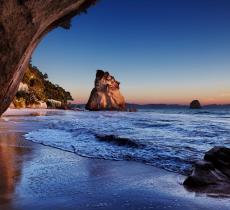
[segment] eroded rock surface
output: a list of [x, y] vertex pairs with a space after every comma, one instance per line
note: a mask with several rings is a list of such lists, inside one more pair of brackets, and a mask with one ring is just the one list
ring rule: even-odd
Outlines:
[[204, 158], [205, 159], [194, 164], [193, 170], [191, 175], [184, 181], [184, 185], [189, 189], [195, 191], [216, 194], [214, 193], [221, 194], [230, 195], [230, 149], [225, 147], [214, 147], [214, 148], [210, 150], [205, 154]]
[[59, 26], [66, 28], [70, 28], [70, 21], [73, 16], [85, 11], [88, 7], [96, 2], [96, 0], [63, 0], [61, 1], [53, 0], [0, 0], [0, 78], [0, 115], [7, 109], [14, 97], [29, 61], [33, 51], [43, 36], [53, 29]]
[[125, 100], [121, 93], [120, 94], [119, 82], [115, 80], [115, 78], [108, 73], [101, 70], [97, 70], [95, 82], [95, 86], [92, 91], [86, 107], [87, 110], [95, 111], [104, 110], [109, 110], [124, 111], [125, 109]]

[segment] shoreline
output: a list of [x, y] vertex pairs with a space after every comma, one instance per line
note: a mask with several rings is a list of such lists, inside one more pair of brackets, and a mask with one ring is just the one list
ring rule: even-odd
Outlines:
[[99, 159], [93, 159], [79, 156], [79, 155], [39, 144], [26, 140], [23, 135], [27, 132], [43, 125], [36, 123], [36, 117], [34, 116], [35, 122], [26, 128], [23, 124], [29, 124], [24, 119], [17, 121], [20, 117], [7, 117], [7, 121], [0, 121], [0, 187], [0, 209], [5, 210], [13, 210], [36, 209], [40, 210], [61, 209], [104, 209], [108, 210], [127, 209], [149, 209], [198, 210], [225, 210], [229, 209], [229, 199], [225, 198], [213, 198], [206, 195], [187, 191], [180, 183], [184, 180], [184, 176], [148, 165], [132, 161], [118, 161]]
[[27, 108], [15, 109], [9, 108], [3, 113], [2, 117], [20, 116], [44, 116], [48, 114], [49, 113], [61, 112], [66, 111], [73, 111], [71, 110], [54, 109], [41, 109]]

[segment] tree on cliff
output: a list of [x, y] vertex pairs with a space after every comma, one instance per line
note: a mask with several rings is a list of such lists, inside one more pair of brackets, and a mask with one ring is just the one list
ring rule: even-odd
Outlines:
[[56, 100], [60, 101], [65, 104], [66, 104], [68, 100], [73, 100], [72, 96], [71, 96], [70, 92], [67, 91], [58, 85], [56, 85], [47, 80], [47, 82], [46, 80], [44, 84], [45, 86], [45, 90], [44, 90], [46, 94], [47, 98]]
[[36, 103], [36, 101], [42, 101], [46, 102], [49, 99], [51, 99], [59, 101], [65, 106], [68, 102], [69, 100], [73, 100], [73, 99], [70, 93], [63, 88], [58, 85], [53, 84], [53, 83], [48, 80], [48, 75], [47, 73], [43, 74], [38, 68], [38, 67], [34, 66], [30, 63], [28, 67], [22, 80], [22, 83], [28, 87], [28, 90], [19, 90], [16, 95], [15, 99], [17, 99], [17, 101], [24, 101], [25, 105]]

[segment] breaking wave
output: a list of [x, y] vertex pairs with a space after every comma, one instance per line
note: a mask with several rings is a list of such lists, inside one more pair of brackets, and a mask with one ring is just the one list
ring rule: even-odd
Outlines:
[[47, 128], [40, 129], [32, 131], [25, 135], [28, 140], [49, 146], [75, 153], [82, 156], [93, 158], [100, 158], [114, 160], [131, 160], [145, 163], [172, 171], [187, 174], [189, 171], [193, 162], [201, 158], [205, 152], [214, 146], [230, 146], [230, 112], [226, 111], [225, 114], [211, 111], [202, 111], [201, 113], [189, 111], [184, 111], [175, 110], [145, 112], [145, 111], [135, 113], [115, 112], [66, 112], [67, 114], [60, 116], [44, 116], [39, 118], [49, 122]]

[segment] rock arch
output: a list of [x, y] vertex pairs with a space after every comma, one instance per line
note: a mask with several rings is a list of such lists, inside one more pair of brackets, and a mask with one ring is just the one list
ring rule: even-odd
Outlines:
[[17, 90], [26, 68], [34, 50], [42, 38], [50, 31], [59, 26], [68, 29], [70, 26], [70, 21], [72, 17], [86, 11], [88, 7], [96, 3], [97, 0], [64, 0], [60, 1], [54, 0], [0, 0], [0, 116], [9, 106]]

